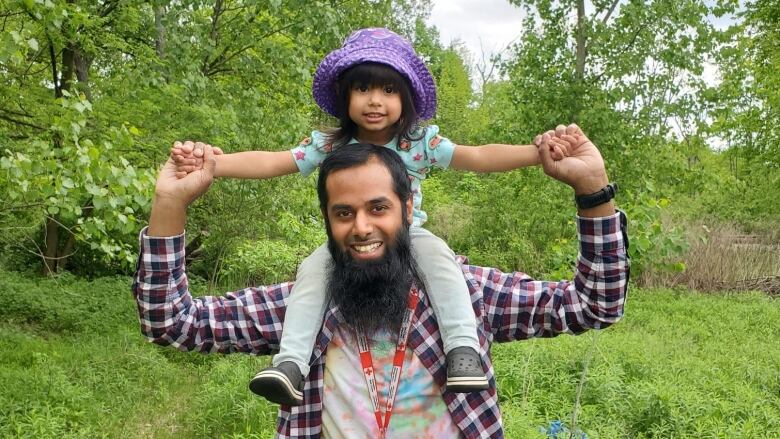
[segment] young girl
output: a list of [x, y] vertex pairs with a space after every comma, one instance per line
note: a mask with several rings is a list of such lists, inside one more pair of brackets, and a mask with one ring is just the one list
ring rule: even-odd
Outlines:
[[[394, 150], [403, 158], [412, 181], [414, 220], [410, 231], [414, 255], [427, 282], [426, 292], [434, 309], [442, 336], [447, 365], [447, 392], [468, 392], [486, 389], [488, 385], [480, 357], [476, 323], [469, 292], [460, 267], [446, 243], [421, 227], [426, 220], [426, 214], [420, 209], [422, 200], [420, 184], [432, 167], [459, 169], [480, 172], [506, 171], [539, 163], [537, 147], [492, 144], [476, 147], [457, 145], [439, 135], [437, 126], [422, 127], [419, 121], [433, 118], [436, 108], [436, 93], [434, 81], [426, 66], [406, 40], [386, 29], [371, 28], [356, 31], [346, 39], [342, 47], [328, 54], [318, 67], [313, 83], [313, 98], [323, 110], [339, 119], [340, 127], [327, 132], [315, 131], [292, 150], [275, 152], [255, 151], [217, 155], [215, 176], [262, 179], [299, 172], [305, 176], [310, 175], [332, 149], [346, 147], [355, 142], [379, 144]], [[279, 353], [273, 359], [273, 366], [259, 372], [249, 385], [252, 391], [274, 402], [290, 405], [301, 405], [303, 377], [309, 373], [309, 361], [326, 307], [327, 268], [331, 257], [324, 244], [302, 262], [289, 298]], [[191, 149], [175, 148], [171, 151], [181, 176], [196, 169], [198, 161]]]

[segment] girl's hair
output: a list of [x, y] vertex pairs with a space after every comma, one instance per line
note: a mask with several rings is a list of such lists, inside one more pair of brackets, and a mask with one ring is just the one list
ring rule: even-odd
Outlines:
[[393, 134], [398, 143], [401, 139], [412, 140], [418, 140], [422, 138], [422, 133], [417, 133], [419, 129], [419, 117], [415, 108], [411, 89], [406, 79], [390, 66], [378, 63], [367, 62], [358, 64], [344, 71], [339, 77], [336, 83], [339, 108], [339, 117], [340, 126], [328, 131], [328, 139], [333, 143], [334, 147], [343, 146], [356, 136], [358, 126], [349, 116], [349, 104], [350, 92], [354, 87], [363, 85], [369, 87], [390, 85], [398, 92], [401, 99], [402, 109], [399, 121], [395, 125]]

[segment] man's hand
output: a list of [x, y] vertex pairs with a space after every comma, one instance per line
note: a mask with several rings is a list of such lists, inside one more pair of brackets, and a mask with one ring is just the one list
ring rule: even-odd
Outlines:
[[215, 165], [214, 148], [210, 145], [199, 142], [195, 143], [188, 141], [183, 144], [175, 141], [174, 148], [183, 146], [191, 150], [198, 159], [201, 165], [198, 169], [194, 169], [183, 176], [178, 176], [177, 165], [173, 158], [169, 158], [158, 175], [155, 191], [155, 197], [177, 202], [186, 207], [208, 190], [213, 180]]
[[[202, 159], [203, 166], [199, 169], [192, 171], [181, 178], [177, 177], [177, 165], [171, 156], [166, 162], [157, 177], [148, 232], [148, 236], [171, 236], [181, 234], [184, 230], [184, 225], [186, 221], [186, 208], [195, 200], [207, 191], [213, 180], [216, 163], [214, 157], [213, 146], [201, 143], [185, 142], [185, 145], [194, 149]], [[175, 142], [174, 147], [181, 146], [180, 142]]]
[[573, 124], [568, 126], [560, 125], [556, 127], [555, 131], [549, 131], [535, 138], [534, 143], [539, 148], [540, 160], [546, 174], [574, 188], [576, 194], [590, 194], [598, 191], [608, 184], [604, 163], [600, 153], [596, 147], [585, 135], [577, 125]]

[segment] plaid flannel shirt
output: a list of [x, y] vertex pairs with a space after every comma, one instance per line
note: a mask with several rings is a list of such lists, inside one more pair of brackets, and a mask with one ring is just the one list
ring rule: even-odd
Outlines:
[[[494, 371], [489, 353], [491, 343], [555, 336], [562, 333], [579, 334], [589, 329], [602, 329], [618, 321], [623, 313], [629, 273], [625, 215], [620, 211], [609, 218], [577, 218], [580, 247], [573, 281], [535, 281], [522, 272], [504, 273], [496, 269], [469, 265], [463, 257], [463, 273], [469, 287], [478, 328], [482, 358], [491, 385], [487, 391], [468, 393], [443, 393], [443, 398], [454, 421], [466, 438], [503, 437]], [[142, 333], [154, 343], [203, 352], [241, 352], [259, 355], [272, 354], [278, 350], [286, 308], [285, 302], [293, 283], [248, 288], [216, 297], [193, 298], [190, 294], [184, 266], [185, 235], [162, 238], [146, 236], [144, 229], [141, 233], [141, 252], [133, 288], [138, 307]], [[327, 311], [311, 357], [311, 372], [305, 380], [303, 405], [296, 407], [280, 406], [277, 424], [277, 436], [283, 438], [318, 438], [321, 434], [324, 367], [326, 348], [342, 318], [337, 308], [330, 307]], [[408, 344], [442, 389], [446, 380], [445, 358], [441, 337], [430, 302], [422, 290]]]

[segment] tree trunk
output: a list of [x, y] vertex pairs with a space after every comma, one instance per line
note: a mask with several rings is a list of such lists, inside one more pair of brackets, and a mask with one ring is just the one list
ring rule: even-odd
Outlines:
[[581, 111], [583, 95], [585, 91], [584, 80], [585, 69], [587, 53], [587, 39], [585, 23], [585, 4], [584, 0], [577, 0], [577, 17], [576, 40], [576, 56], [575, 79], [575, 92], [573, 104], [571, 107], [570, 120], [573, 122], [578, 122]]
[[[61, 59], [61, 76], [57, 78], [56, 57], [52, 42], [52, 46], [50, 50], [55, 91], [54, 95], [55, 99], [63, 98], [65, 92], [71, 90], [75, 75], [79, 85], [80, 91], [84, 93], [87, 99], [91, 99], [91, 93], [89, 87], [89, 70], [92, 60], [83, 55], [79, 47], [72, 43], [63, 48]], [[68, 257], [72, 252], [75, 245], [75, 236], [67, 230], [68, 236], [63, 246], [63, 237], [60, 232], [60, 222], [58, 217], [47, 217], [45, 229], [45, 242], [43, 260], [42, 275], [53, 275], [65, 266]], [[62, 148], [63, 139], [59, 134], [54, 134], [53, 139], [54, 149]]]
[[[54, 87], [54, 98], [58, 99], [63, 97], [65, 92], [69, 89], [75, 71], [74, 52], [71, 46], [63, 48], [61, 58], [61, 73], [58, 78], [57, 69], [57, 59], [53, 41], [49, 40]], [[45, 243], [43, 251], [43, 260], [42, 274], [47, 275], [55, 274], [58, 270], [59, 266], [59, 252], [60, 242], [59, 225], [57, 219], [53, 217], [47, 217], [45, 228]], [[61, 149], [63, 140], [62, 136], [55, 132], [52, 140], [55, 149]]]
[[165, 55], [166, 31], [163, 22], [163, 18], [165, 14], [165, 5], [159, 5], [154, 8], [155, 22], [156, 35], [155, 42], [155, 47], [158, 58], [163, 59]]
[[46, 221], [45, 232], [45, 242], [42, 274], [47, 275], [54, 275], [57, 271], [57, 252], [59, 241], [59, 226], [54, 219], [49, 217]]
[[84, 94], [87, 100], [92, 102], [91, 91], [89, 85], [89, 70], [93, 59], [86, 56], [79, 50], [74, 48], [74, 63], [78, 85], [78, 90]]
[[586, 47], [585, 16], [585, 7], [584, 0], [577, 0], [577, 23], [576, 46], [576, 66], [575, 77], [578, 82], [582, 82], [584, 79], [584, 75], [586, 59]]

